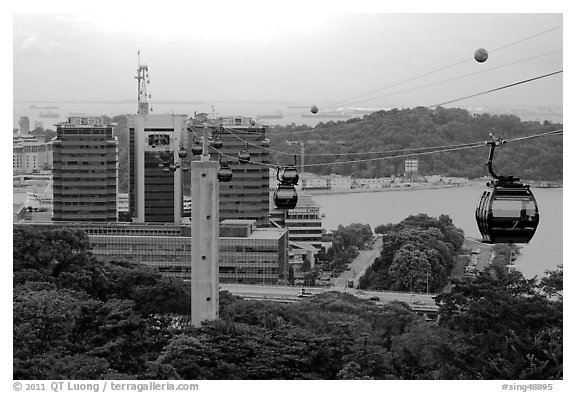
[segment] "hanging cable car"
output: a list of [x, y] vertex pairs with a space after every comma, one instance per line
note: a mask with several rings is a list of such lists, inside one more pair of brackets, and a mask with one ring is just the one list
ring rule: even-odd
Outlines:
[[182, 147], [181, 147], [178, 153], [179, 158], [185, 158], [187, 155], [187, 150]]
[[219, 169], [217, 174], [217, 178], [219, 182], [230, 182], [232, 179], [233, 172], [232, 170], [227, 163], [223, 162], [222, 161], [222, 155], [220, 155], [219, 158]]
[[282, 183], [288, 183], [293, 185], [297, 185], [299, 180], [299, 175], [296, 168], [297, 160], [296, 155], [294, 155], [294, 164], [283, 168], [282, 179]]
[[220, 167], [217, 174], [217, 178], [219, 182], [231, 182], [233, 173], [231, 168], [227, 166], [223, 166], [221, 167]]
[[248, 150], [248, 144], [246, 144], [246, 147], [242, 149], [241, 150], [238, 154], [238, 159], [240, 163], [249, 163], [250, 161], [251, 156]]
[[273, 197], [275, 205], [278, 209], [285, 210], [294, 209], [297, 203], [298, 199], [297, 193], [291, 178], [284, 178], [284, 172], [282, 178], [279, 177], [280, 167], [278, 167], [277, 172], [277, 178], [280, 182], [277, 187], [274, 193]]
[[223, 147], [223, 143], [221, 139], [218, 136], [213, 142], [212, 146], [216, 149], [219, 149]]
[[202, 145], [198, 142], [196, 141], [195, 140], [191, 150], [193, 155], [201, 155], [203, 151]]
[[490, 188], [483, 192], [476, 209], [476, 219], [479, 230], [482, 235], [482, 241], [486, 243], [528, 243], [535, 233], [539, 222], [539, 214], [536, 200], [528, 185], [520, 183], [518, 178], [511, 176], [504, 176], [498, 175], [493, 171], [492, 164], [495, 147], [506, 142], [491, 135], [495, 140], [486, 143], [490, 145], [490, 152], [487, 164], [490, 175], [495, 179], [487, 184]]

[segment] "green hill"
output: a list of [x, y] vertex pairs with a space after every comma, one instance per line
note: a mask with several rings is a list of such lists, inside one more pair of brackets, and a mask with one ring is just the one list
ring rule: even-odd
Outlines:
[[[523, 137], [562, 129], [563, 125], [547, 122], [524, 121], [513, 115], [472, 114], [464, 109], [439, 107], [435, 109], [419, 108], [377, 111], [360, 119], [352, 119], [344, 121], [321, 123], [308, 132], [308, 127], [292, 125], [276, 127], [269, 132], [272, 149], [295, 154], [301, 153], [299, 143], [290, 144], [286, 141], [302, 141], [305, 146], [305, 164], [325, 164], [317, 166], [306, 167], [306, 171], [319, 174], [337, 174], [371, 178], [402, 174], [404, 169], [405, 152], [389, 153], [388, 157], [400, 154], [404, 157], [362, 162], [338, 164], [337, 161], [351, 161], [371, 157], [386, 157], [382, 155], [358, 156], [357, 152], [377, 152], [465, 144], [489, 140], [489, 133], [505, 139]], [[561, 180], [563, 176], [562, 167], [563, 159], [562, 154], [563, 138], [559, 136], [547, 136], [504, 145], [496, 151], [494, 166], [496, 171], [506, 175], [512, 174], [526, 180]], [[420, 174], [427, 175], [437, 174], [447, 176], [479, 177], [487, 174], [484, 164], [488, 156], [488, 147], [417, 156]], [[280, 164], [289, 164], [293, 158], [277, 152], [273, 158]]]

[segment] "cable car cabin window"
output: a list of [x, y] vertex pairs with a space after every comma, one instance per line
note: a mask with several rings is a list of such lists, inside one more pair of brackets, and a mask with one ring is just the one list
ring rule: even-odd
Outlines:
[[294, 189], [290, 188], [279, 188], [276, 194], [278, 198], [285, 199], [291, 199], [295, 197], [296, 196], [296, 192]]
[[493, 200], [492, 207], [492, 214], [494, 218], [504, 217], [515, 218], [527, 218], [536, 216], [536, 207], [534, 201], [526, 198], [513, 198], [509, 197], [502, 199], [497, 197]]

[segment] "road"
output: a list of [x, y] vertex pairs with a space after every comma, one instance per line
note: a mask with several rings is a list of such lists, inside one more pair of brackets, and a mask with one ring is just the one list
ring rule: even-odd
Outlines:
[[342, 289], [346, 287], [348, 280], [354, 280], [354, 288], [358, 287], [359, 280], [366, 270], [380, 254], [380, 252], [382, 245], [382, 239], [378, 238], [373, 244], [371, 249], [359, 251], [359, 254], [351, 264], [350, 269], [345, 271], [338, 277], [334, 281], [334, 287], [337, 289]]
[[232, 294], [246, 299], [275, 301], [280, 302], [295, 302], [306, 298], [298, 296], [302, 293], [303, 288], [307, 294], [315, 295], [333, 291], [350, 294], [365, 299], [372, 299], [378, 304], [384, 304], [393, 301], [399, 301], [407, 303], [413, 311], [430, 312], [435, 312], [438, 308], [435, 303], [433, 298], [436, 294], [420, 294], [403, 292], [381, 291], [367, 291], [344, 287], [340, 288], [304, 287], [276, 286], [268, 286], [241, 284], [220, 284], [220, 289], [228, 291]]

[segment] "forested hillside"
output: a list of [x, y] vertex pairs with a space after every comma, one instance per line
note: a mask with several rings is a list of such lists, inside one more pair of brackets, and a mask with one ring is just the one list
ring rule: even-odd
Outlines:
[[[439, 107], [435, 109], [418, 108], [375, 112], [360, 119], [318, 124], [311, 132], [303, 132], [309, 127], [292, 125], [282, 127], [278, 126], [269, 132], [272, 149], [299, 154], [300, 148], [299, 144], [288, 145], [285, 141], [302, 141], [305, 146], [305, 164], [330, 163], [338, 161], [349, 161], [372, 157], [384, 157], [385, 155], [362, 156], [353, 154], [335, 156], [334, 154], [384, 151], [455, 145], [479, 142], [489, 140], [489, 133], [505, 139], [522, 137], [562, 129], [562, 124], [542, 123], [521, 121], [518, 117], [510, 115], [474, 115], [463, 109], [450, 109]], [[517, 176], [523, 179], [561, 180], [563, 175], [562, 168], [562, 136], [547, 136], [504, 145], [497, 150], [494, 165], [496, 171]], [[484, 165], [487, 160], [489, 148], [480, 148], [418, 156], [420, 175], [438, 174], [446, 176], [479, 177], [487, 174]], [[307, 167], [307, 171], [320, 174], [339, 174], [370, 178], [403, 174], [405, 157], [395, 159], [377, 160], [364, 162]], [[275, 153], [275, 161], [285, 164], [290, 163], [291, 157]], [[402, 154], [407, 152], [397, 152], [386, 156]]]

